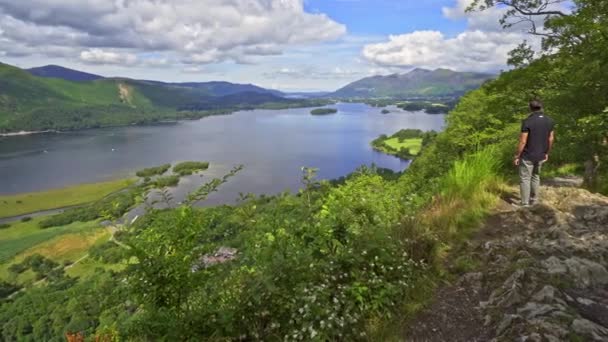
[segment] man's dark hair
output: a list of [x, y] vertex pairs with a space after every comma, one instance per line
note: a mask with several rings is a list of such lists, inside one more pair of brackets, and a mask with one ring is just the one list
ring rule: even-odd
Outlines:
[[532, 100], [531, 100], [529, 104], [531, 110], [534, 111], [538, 111], [543, 109], [543, 104], [540, 100], [536, 99]]

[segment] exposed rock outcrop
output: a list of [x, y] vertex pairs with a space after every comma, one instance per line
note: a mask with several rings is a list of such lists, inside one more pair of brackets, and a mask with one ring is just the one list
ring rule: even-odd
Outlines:
[[[481, 268], [474, 273], [464, 275], [451, 287], [460, 288], [462, 293], [477, 294], [478, 305], [468, 308], [469, 315], [484, 328], [466, 336], [456, 333], [453, 340], [493, 341], [608, 341], [608, 198], [580, 189], [561, 187], [557, 188], [543, 188], [543, 203], [529, 208], [507, 209], [494, 215], [470, 247], [473, 259], [481, 261]], [[440, 340], [419, 327], [420, 322], [416, 321], [407, 339], [415, 341]], [[427, 309], [437, 312], [447, 310], [440, 300]], [[459, 330], [473, 325], [469, 322], [459, 328], [458, 323], [445, 329]], [[449, 335], [450, 331], [443, 331], [443, 337]]]

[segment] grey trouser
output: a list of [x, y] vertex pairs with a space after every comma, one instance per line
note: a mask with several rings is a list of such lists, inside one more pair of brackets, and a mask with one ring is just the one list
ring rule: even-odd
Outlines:
[[529, 205], [535, 203], [539, 200], [540, 190], [540, 174], [543, 161], [538, 162], [534, 162], [522, 159], [519, 167], [521, 199], [522, 205]]

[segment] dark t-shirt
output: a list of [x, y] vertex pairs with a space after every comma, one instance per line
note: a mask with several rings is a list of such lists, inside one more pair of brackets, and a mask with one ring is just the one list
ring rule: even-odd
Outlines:
[[548, 139], [550, 134], [554, 128], [554, 121], [543, 113], [539, 111], [533, 113], [526, 119], [522, 122], [522, 133], [528, 133], [528, 140], [522, 155], [522, 159], [528, 160], [534, 162], [538, 162], [544, 160], [545, 155], [548, 151], [549, 147]]

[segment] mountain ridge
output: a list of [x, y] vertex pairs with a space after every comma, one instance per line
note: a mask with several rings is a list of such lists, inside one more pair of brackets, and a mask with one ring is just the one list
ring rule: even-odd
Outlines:
[[276, 108], [322, 105], [321, 101], [310, 101], [286, 99], [275, 92], [251, 85], [236, 85], [225, 82], [215, 82], [208, 84], [192, 84], [188, 85], [136, 80], [127, 78], [101, 78], [88, 81], [71, 81], [54, 77], [38, 77], [27, 71], [11, 65], [0, 63], [0, 133], [23, 131], [67, 130], [113, 126], [151, 123], [164, 120], [189, 119], [231, 112], [236, 110], [266, 107]]
[[245, 84], [222, 81], [190, 82], [168, 82], [152, 80], [136, 79], [118, 76], [110, 77], [106, 77], [79, 70], [56, 65], [45, 65], [47, 66], [36, 67], [27, 69], [23, 69], [34, 76], [46, 78], [56, 78], [71, 81], [81, 82], [86, 81], [93, 81], [103, 79], [107, 79], [128, 80], [137, 81], [169, 86], [178, 86], [190, 88], [195, 88], [207, 91], [209, 95], [218, 96], [222, 96], [245, 92], [269, 93], [281, 97], [285, 95], [283, 92], [258, 86], [254, 84]]
[[495, 78], [497, 76], [489, 73], [467, 72], [460, 72], [443, 68], [432, 70], [421, 68], [416, 68], [407, 73], [401, 74], [396, 73], [388, 75], [376, 75], [364, 78], [349, 84], [339, 89], [335, 92], [329, 95], [330, 97], [345, 98], [376, 98], [380, 97], [401, 98], [457, 97], [464, 95], [466, 92], [477, 88], [482, 85], [485, 81]]

